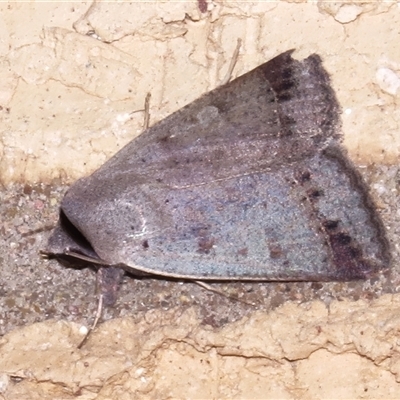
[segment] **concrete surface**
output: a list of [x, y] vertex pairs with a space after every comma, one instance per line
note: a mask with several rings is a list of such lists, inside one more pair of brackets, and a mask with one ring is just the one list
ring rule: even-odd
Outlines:
[[[28, 3], [14, 2], [0, 3], [0, 74], [3, 83], [0, 92], [2, 130], [0, 138], [0, 233], [0, 333], [0, 392], [6, 399], [197, 398], [400, 398], [399, 302], [400, 278], [399, 257], [400, 125], [400, 9], [395, 2], [227, 2], [207, 2], [209, 11], [202, 13], [196, 1], [159, 3], [71, 2]], [[244, 40], [234, 75], [240, 75], [286, 49], [296, 48], [299, 59], [317, 51], [322, 56], [343, 109], [344, 144], [369, 185], [386, 226], [393, 250], [393, 267], [391, 273], [366, 282], [338, 283], [236, 283], [215, 285], [226, 297], [205, 290], [194, 284], [152, 279], [125, 279], [117, 306], [106, 310], [104, 323], [81, 351], [76, 349], [82, 326], [91, 322], [96, 308], [94, 271], [65, 268], [55, 261], [43, 261], [38, 254], [57, 218], [58, 203], [69, 183], [95, 169], [142, 130], [144, 97], [151, 91], [151, 124], [156, 122], [216, 86], [224, 76], [238, 37]]]

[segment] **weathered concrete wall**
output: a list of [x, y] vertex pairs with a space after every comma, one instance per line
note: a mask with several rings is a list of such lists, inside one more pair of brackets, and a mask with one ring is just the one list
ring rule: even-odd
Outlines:
[[343, 109], [343, 127], [345, 143], [353, 159], [363, 163], [375, 162], [394, 163], [400, 153], [399, 110], [400, 83], [399, 8], [395, 2], [352, 3], [264, 1], [256, 2], [209, 2], [207, 13], [201, 13], [197, 1], [153, 2], [48, 3], [25, 3], [13, 2], [1, 4], [0, 76], [3, 83], [0, 92], [2, 123], [0, 174], [2, 183], [17, 181], [48, 181], [61, 175], [71, 181], [95, 169], [141, 131], [143, 113], [131, 113], [142, 108], [146, 93], [151, 92], [151, 123], [156, 122], [216, 86], [225, 73], [238, 38], [244, 40], [234, 75], [242, 74], [287, 49], [296, 48], [298, 57], [304, 57], [315, 51], [323, 57]]
[[[155, 123], [217, 85], [225, 74], [239, 37], [243, 42], [234, 76], [240, 75], [287, 49], [296, 48], [295, 57], [302, 58], [316, 51], [322, 56], [343, 109], [344, 143], [356, 164], [397, 164], [400, 151], [400, 8], [396, 2], [261, 1], [257, 2], [208, 1], [208, 12], [201, 13], [197, 1], [162, 2], [29, 2], [0, 3], [0, 111], [1, 119], [0, 156], [0, 183], [25, 182], [50, 182], [57, 178], [70, 182], [94, 170], [142, 130], [143, 116], [142, 110], [146, 93], [151, 92], [151, 124]], [[82, 351], [75, 349], [81, 337], [78, 324], [50, 321], [15, 330], [0, 339], [0, 392], [6, 399], [183, 398], [339, 398], [398, 399], [400, 391], [399, 294], [387, 295], [371, 301], [359, 294], [365, 287], [360, 285], [354, 290], [362, 301], [332, 301], [329, 308], [318, 300], [300, 305], [290, 301], [271, 312], [261, 311], [218, 329], [207, 326], [193, 309], [163, 311], [162, 307], [146, 313], [135, 322], [128, 318], [109, 321], [101, 326]], [[377, 201], [394, 238], [399, 238], [399, 213], [394, 199], [399, 198], [398, 169], [383, 169], [373, 192], [382, 196]], [[24, 269], [32, 256], [20, 254], [22, 245], [10, 235], [14, 246], [3, 260], [23, 259], [7, 276], [19, 293], [16, 301], [4, 306], [6, 315], [35, 307], [35, 300], [26, 304], [18, 281], [36, 279], [45, 287], [43, 268], [37, 273]], [[6, 210], [9, 216], [2, 229], [9, 236], [15, 219], [19, 240], [28, 229], [24, 224], [29, 209], [41, 225], [41, 209], [48, 207], [46, 194], [28, 187], [16, 206]], [[61, 299], [61, 290], [50, 300], [54, 308]], [[389, 293], [398, 293], [399, 281], [393, 282]], [[78, 306], [65, 301], [71, 313]], [[294, 291], [294, 298], [301, 300], [301, 293]], [[372, 282], [367, 288], [376, 290]]]

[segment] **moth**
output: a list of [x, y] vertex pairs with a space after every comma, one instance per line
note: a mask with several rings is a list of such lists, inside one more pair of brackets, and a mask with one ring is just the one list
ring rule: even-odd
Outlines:
[[367, 187], [341, 145], [340, 107], [320, 57], [314, 54], [301, 61], [293, 59], [291, 49], [234, 80], [208, 93], [151, 127], [128, 144], [94, 173], [73, 183], [61, 203], [59, 221], [49, 240], [46, 253], [59, 258], [82, 259], [110, 270], [125, 270], [135, 274], [195, 280], [320, 281], [365, 279], [389, 267], [390, 254], [384, 226], [376, 210]]

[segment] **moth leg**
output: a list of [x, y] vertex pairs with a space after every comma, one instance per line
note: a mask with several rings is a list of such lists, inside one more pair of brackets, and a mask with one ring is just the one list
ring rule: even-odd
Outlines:
[[85, 336], [78, 346], [78, 349], [81, 349], [88, 339], [90, 335], [96, 327], [101, 316], [103, 311], [104, 296], [101, 294], [99, 297], [98, 306], [93, 324], [92, 325], [89, 329]]
[[98, 305], [93, 324], [89, 329], [87, 333], [81, 342], [78, 346], [79, 349], [85, 344], [88, 338], [91, 333], [96, 327], [101, 317], [103, 312], [104, 306], [110, 306], [114, 305], [118, 297], [118, 291], [124, 272], [122, 269], [113, 267], [100, 267], [97, 272], [97, 283], [98, 301]]
[[230, 66], [229, 64], [228, 70], [225, 76], [219, 84], [218, 86], [222, 86], [226, 84], [230, 81], [232, 74], [234, 68], [238, 59], [239, 54], [242, 42], [242, 41], [239, 37], [237, 40], [237, 44], [235, 50], [231, 59]]
[[[89, 26], [88, 22], [87, 21], [89, 17], [92, 13], [96, 7], [98, 0], [93, 0], [92, 4], [91, 4], [86, 12], [76, 21], [72, 25], [74, 30], [78, 33], [80, 33], [79, 28], [79, 26], [83, 24], [87, 26]], [[93, 29], [92, 29], [87, 32], [86, 33], [87, 36], [90, 36], [95, 33]]]
[[235, 296], [229, 295], [220, 290], [215, 288], [208, 284], [203, 281], [199, 281], [195, 280], [197, 281], [192, 281], [197, 284], [203, 288], [214, 293], [218, 294], [231, 300], [232, 300], [243, 303], [244, 304], [252, 306], [254, 306], [257, 304], [247, 302]]
[[97, 272], [97, 290], [100, 296], [103, 296], [105, 306], [110, 306], [114, 305], [118, 297], [118, 292], [121, 281], [125, 271], [120, 268], [112, 267], [100, 267]]
[[150, 118], [150, 103], [151, 93], [147, 93], [145, 100], [144, 111], [144, 121], [143, 126], [144, 124], [144, 130], [148, 129], [149, 128]]
[[147, 93], [146, 98], [145, 96], [144, 108], [133, 111], [129, 114], [130, 116], [135, 113], [139, 112], [143, 112], [144, 114], [143, 131], [144, 131], [149, 128], [150, 116], [150, 103], [151, 93]]

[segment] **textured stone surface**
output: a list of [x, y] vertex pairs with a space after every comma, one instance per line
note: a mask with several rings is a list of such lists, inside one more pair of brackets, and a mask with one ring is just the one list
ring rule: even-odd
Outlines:
[[42, 399], [66, 398], [91, 399], [172, 398], [261, 398], [265, 399], [288, 398], [306, 399], [313, 398], [374, 398], [397, 399], [400, 388], [400, 348], [398, 340], [400, 296], [386, 295], [375, 301], [334, 301], [329, 308], [317, 301], [300, 305], [289, 302], [270, 313], [256, 312], [242, 320], [219, 329], [201, 323], [193, 310], [149, 311], [139, 323], [130, 318], [115, 319], [103, 324], [80, 351], [76, 347], [82, 337], [77, 324], [51, 321], [37, 324], [10, 333], [0, 340], [0, 370], [13, 378], [3, 384], [3, 391], [9, 399], [39, 398], [34, 393], [40, 393]]
[[[13, 181], [48, 182], [63, 175], [69, 182], [92, 171], [141, 131], [142, 115], [143, 103], [147, 92], [151, 92], [151, 122], [157, 121], [215, 87], [224, 76], [238, 38], [244, 40], [234, 75], [240, 75], [287, 49], [296, 48], [298, 57], [303, 58], [316, 51], [323, 57], [325, 66], [332, 75], [333, 83], [345, 112], [343, 116], [345, 143], [354, 159], [364, 162], [394, 162], [400, 154], [398, 93], [387, 90], [377, 72], [383, 68], [390, 69], [396, 78], [399, 74], [400, 64], [399, 31], [391, 28], [400, 23], [395, 4], [384, 3], [363, 5], [323, 2], [319, 4], [276, 2], [211, 2], [207, 13], [200, 13], [197, 2], [193, 2], [137, 3], [82, 3], [4, 3], [0, 5], [2, 24], [2, 42], [0, 46], [0, 74], [3, 83], [0, 94], [3, 133], [0, 142], [0, 179], [4, 184]], [[353, 15], [354, 22], [343, 24], [337, 20], [340, 14]]]
[[[0, 4], [0, 63], [1, 89], [0, 182], [4, 185], [0, 194], [0, 333], [9, 333], [1, 339], [0, 393], [8, 399], [107, 398], [213, 397], [218, 398], [296, 398], [398, 398], [399, 382], [398, 312], [399, 306], [399, 183], [400, 115], [398, 82], [400, 70], [399, 23], [397, 3], [378, 1], [372, 3], [338, 2], [208, 2], [208, 12], [201, 14], [197, 1], [154, 3], [28, 3], [12, 2]], [[372, 188], [372, 192], [387, 228], [394, 252], [393, 273], [373, 281], [351, 283], [303, 284], [225, 284], [217, 287], [240, 302], [204, 290], [191, 283], [125, 279], [117, 307], [106, 311], [105, 321], [82, 351], [76, 351], [80, 328], [95, 313], [94, 276], [91, 270], [74, 270], [40, 260], [37, 251], [43, 248], [49, 232], [42, 228], [56, 224], [58, 202], [67, 184], [95, 169], [142, 130], [143, 104], [147, 92], [151, 92], [151, 124], [160, 120], [219, 84], [225, 74], [239, 36], [244, 43], [233, 75], [240, 75], [287, 49], [298, 48], [295, 57], [303, 58], [314, 52], [321, 54], [343, 109], [344, 144]], [[58, 320], [31, 325], [50, 318]]]

